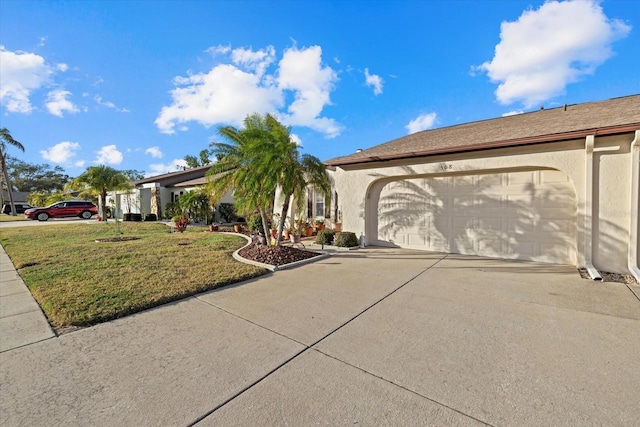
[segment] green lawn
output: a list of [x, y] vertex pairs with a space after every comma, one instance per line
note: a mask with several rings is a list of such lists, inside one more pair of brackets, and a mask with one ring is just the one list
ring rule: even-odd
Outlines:
[[167, 226], [157, 223], [121, 223], [122, 236], [135, 236], [141, 239], [123, 242], [97, 243], [96, 239], [115, 236], [114, 223], [97, 223], [93, 224], [75, 224], [38, 227], [25, 227], [1, 229], [0, 241], [27, 285], [54, 327], [91, 325], [120, 317], [194, 294], [258, 276], [267, 272], [263, 269], [235, 261], [232, 257], [233, 251], [242, 246], [246, 241], [238, 236], [206, 232], [196, 229], [183, 234], [170, 232]]
[[0, 222], [8, 222], [21, 221], [25, 221], [29, 220], [23, 215], [25, 214], [18, 214], [15, 216], [8, 215], [3, 213], [0, 213]]

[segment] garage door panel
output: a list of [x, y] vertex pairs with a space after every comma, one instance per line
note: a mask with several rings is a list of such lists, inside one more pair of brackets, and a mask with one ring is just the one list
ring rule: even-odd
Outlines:
[[378, 238], [398, 245], [437, 251], [447, 251], [485, 256], [531, 260], [569, 264], [576, 264], [576, 201], [572, 183], [567, 176], [559, 171], [531, 171], [509, 172], [497, 174], [408, 179], [388, 184], [382, 189], [379, 202]]

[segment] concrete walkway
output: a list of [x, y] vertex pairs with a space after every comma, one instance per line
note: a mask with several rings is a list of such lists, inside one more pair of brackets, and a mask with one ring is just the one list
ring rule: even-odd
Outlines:
[[45, 316], [14, 267], [4, 249], [0, 244], [0, 352], [2, 352], [55, 337], [55, 333], [52, 330]]
[[371, 248], [343, 253], [291, 270], [285, 270], [100, 325], [0, 353], [0, 411], [3, 425], [316, 425], [600, 425], [615, 426], [640, 425], [640, 302], [625, 284], [597, 283], [580, 279], [574, 268], [410, 251]]

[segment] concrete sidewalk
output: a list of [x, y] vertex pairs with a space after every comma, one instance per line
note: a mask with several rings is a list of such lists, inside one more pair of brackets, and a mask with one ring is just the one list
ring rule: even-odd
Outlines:
[[291, 270], [285, 270], [100, 325], [0, 353], [0, 409], [3, 425], [311, 425], [639, 425], [640, 341], [640, 302], [624, 284], [598, 283], [580, 279], [574, 268], [410, 251], [369, 248], [345, 253]]
[[4, 249], [0, 244], [0, 352], [2, 352], [55, 337], [55, 335], [42, 311], [14, 267]]

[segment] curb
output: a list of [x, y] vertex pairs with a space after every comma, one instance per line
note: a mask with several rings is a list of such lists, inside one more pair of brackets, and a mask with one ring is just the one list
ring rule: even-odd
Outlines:
[[[235, 235], [243, 237], [247, 240], [247, 244], [237, 250], [232, 254], [233, 258], [240, 262], [264, 268], [268, 270], [273, 272], [297, 267], [301, 265], [321, 260], [330, 257], [330, 254], [323, 254], [311, 258], [298, 261], [280, 266], [272, 265], [259, 262], [247, 259], [239, 255], [240, 251], [250, 245], [252, 242], [251, 238], [243, 234], [237, 233], [227, 233], [230, 234]], [[314, 251], [308, 251], [318, 253], [320, 252]]]

